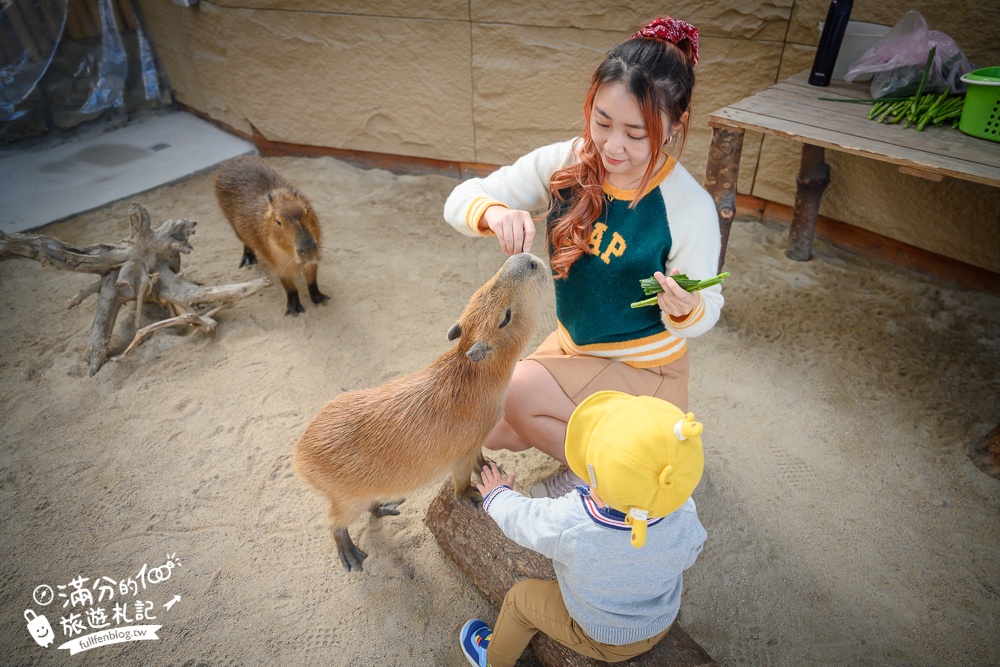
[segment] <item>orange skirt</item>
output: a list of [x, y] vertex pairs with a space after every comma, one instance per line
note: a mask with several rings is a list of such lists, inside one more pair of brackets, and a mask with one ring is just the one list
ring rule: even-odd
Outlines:
[[584, 355], [571, 355], [564, 352], [559, 343], [558, 332], [553, 332], [527, 358], [541, 363], [557, 382], [569, 398], [577, 405], [588, 396], [598, 391], [613, 390], [635, 395], [645, 395], [660, 398], [674, 404], [683, 411], [688, 411], [688, 385], [690, 361], [687, 352], [673, 362], [652, 368], [634, 368], [622, 362]]

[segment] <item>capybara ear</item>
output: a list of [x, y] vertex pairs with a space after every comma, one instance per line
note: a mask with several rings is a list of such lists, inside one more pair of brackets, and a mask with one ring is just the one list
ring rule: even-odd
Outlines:
[[473, 361], [476, 362], [482, 361], [488, 357], [493, 352], [493, 348], [489, 344], [480, 341], [474, 344], [465, 354]]
[[457, 322], [452, 325], [448, 331], [447, 336], [448, 340], [452, 341], [460, 337], [462, 332], [460, 324]]

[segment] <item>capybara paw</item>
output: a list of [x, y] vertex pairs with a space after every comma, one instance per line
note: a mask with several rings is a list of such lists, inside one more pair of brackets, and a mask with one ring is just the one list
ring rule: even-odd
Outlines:
[[466, 505], [474, 509], [478, 509], [481, 505], [483, 500], [482, 496], [475, 487], [469, 486], [463, 490], [457, 491], [456, 490], [455, 497], [459, 505]]
[[367, 553], [361, 550], [353, 544], [349, 546], [343, 547], [338, 547], [338, 555], [343, 566], [347, 572], [354, 570], [363, 571], [363, 561], [367, 557]]
[[400, 513], [398, 509], [398, 506], [405, 502], [405, 499], [400, 499], [390, 503], [372, 505], [371, 512], [374, 517], [392, 516], [398, 516]]
[[334, 530], [334, 538], [337, 548], [340, 560], [346, 571], [350, 572], [353, 568], [359, 571], [363, 571], [363, 560], [367, 558], [367, 554], [355, 545], [346, 529]]
[[297, 292], [295, 293], [288, 293], [287, 307], [285, 313], [287, 315], [296, 316], [301, 313], [306, 312], [300, 301]]
[[311, 285], [309, 287], [310, 299], [314, 305], [319, 305], [324, 304], [329, 301], [329, 296], [326, 295], [319, 291], [318, 287]]
[[239, 268], [241, 268], [254, 265], [258, 263], [254, 252], [245, 246], [243, 255], [240, 263]]

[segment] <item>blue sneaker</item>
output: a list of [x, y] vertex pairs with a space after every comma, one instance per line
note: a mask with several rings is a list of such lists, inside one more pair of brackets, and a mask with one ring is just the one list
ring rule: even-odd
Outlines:
[[467, 622], [460, 631], [460, 641], [463, 653], [471, 665], [475, 667], [489, 667], [487, 659], [487, 649], [492, 637], [492, 632], [488, 625], [480, 620], [474, 619]]

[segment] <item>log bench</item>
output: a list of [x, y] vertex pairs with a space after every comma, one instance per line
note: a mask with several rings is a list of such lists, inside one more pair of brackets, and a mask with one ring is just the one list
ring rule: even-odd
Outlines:
[[[455, 502], [452, 483], [447, 481], [428, 508], [424, 521], [442, 548], [498, 611], [506, 593], [513, 584], [522, 579], [533, 578], [555, 580], [555, 574], [550, 560], [509, 540], [481, 509], [475, 509]], [[713, 667], [717, 665], [705, 650], [699, 645], [675, 622], [670, 631], [651, 651], [630, 660], [615, 664], [633, 667]], [[538, 632], [518, 664], [526, 667], [537, 665], [544, 667], [594, 667], [607, 664], [576, 653]], [[482, 619], [491, 625], [495, 618]]]

